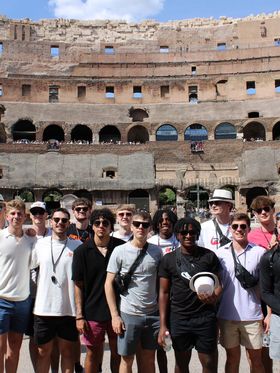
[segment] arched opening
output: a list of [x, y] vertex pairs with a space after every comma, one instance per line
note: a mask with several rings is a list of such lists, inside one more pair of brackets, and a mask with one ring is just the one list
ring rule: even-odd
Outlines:
[[83, 189], [81, 189], [74, 192], [74, 194], [79, 198], [85, 198], [91, 201], [92, 201], [92, 196], [91, 192], [87, 191], [89, 190]]
[[261, 187], [254, 187], [250, 189], [249, 189], [246, 194], [246, 203], [248, 207], [249, 210], [252, 202], [253, 200], [253, 199], [260, 195], [266, 195], [268, 194], [265, 188]]
[[25, 202], [33, 202], [35, 201], [34, 196], [34, 194], [32, 190], [25, 188], [24, 188], [17, 191], [16, 192], [13, 196], [13, 198], [19, 198]]
[[280, 140], [280, 122], [277, 122], [274, 126], [273, 128], [272, 135], [273, 140]]
[[26, 142], [33, 141], [37, 140], [36, 139], [36, 129], [34, 125], [31, 121], [27, 120], [18, 120], [13, 126], [12, 131], [13, 139], [14, 141], [18, 141], [22, 140]]
[[90, 143], [92, 142], [92, 131], [88, 126], [79, 124], [74, 127], [71, 133], [71, 139], [73, 142]]
[[116, 127], [111, 125], [108, 125], [106, 126], [100, 130], [99, 135], [99, 142], [102, 143], [116, 143], [120, 141], [121, 141], [121, 135], [119, 131]]
[[43, 133], [43, 141], [56, 140], [60, 142], [63, 142], [65, 139], [64, 132], [62, 128], [60, 126], [56, 125], [52, 124], [54, 125], [48, 125], [50, 126], [46, 127]]
[[138, 125], [136, 125], [129, 130], [128, 135], [128, 142], [143, 143], [147, 143], [145, 142], [149, 141], [149, 134], [146, 128], [142, 126]]
[[138, 209], [142, 209], [148, 211], [149, 211], [149, 193], [146, 191], [145, 190], [137, 189], [137, 190], [130, 192], [128, 197], [129, 201], [128, 203], [131, 204], [135, 204], [137, 210]]
[[149, 117], [148, 113], [145, 110], [141, 109], [137, 109], [131, 108], [129, 111], [129, 117], [131, 117], [133, 122], [139, 121], [142, 122], [144, 121], [144, 119]]
[[225, 122], [218, 125], [215, 130], [215, 134], [214, 136], [216, 140], [223, 139], [236, 139], [237, 135], [236, 129], [235, 126], [230, 123]]
[[176, 128], [169, 124], [165, 124], [161, 126], [160, 126], [156, 132], [156, 141], [177, 141], [178, 139], [178, 134]]
[[208, 140], [208, 132], [206, 128], [203, 125], [197, 123], [190, 125], [185, 131], [184, 136], [184, 140], [189, 141], [201, 141]]
[[42, 200], [46, 203], [46, 207], [49, 214], [50, 213], [56, 209], [60, 207], [60, 201], [63, 196], [63, 194], [60, 190], [56, 189], [48, 189], [43, 193]]
[[176, 191], [173, 189], [169, 187], [165, 187], [159, 190], [158, 201], [159, 208], [164, 208], [172, 206], [176, 206]]
[[246, 125], [243, 130], [243, 138], [247, 141], [254, 141], [258, 140], [261, 141], [265, 141], [266, 137], [265, 133], [265, 129], [263, 125], [261, 123], [257, 122], [251, 122]]
[[186, 211], [192, 212], [196, 211], [198, 213], [200, 208], [206, 209], [208, 208], [208, 204], [209, 194], [204, 188], [198, 185], [195, 185], [188, 188], [186, 195]]
[[0, 143], [6, 143], [7, 139], [7, 137], [4, 124], [2, 123], [0, 123]]

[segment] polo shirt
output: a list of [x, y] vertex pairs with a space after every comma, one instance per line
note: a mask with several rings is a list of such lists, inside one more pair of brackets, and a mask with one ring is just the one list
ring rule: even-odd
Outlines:
[[1, 273], [0, 280], [0, 298], [12, 301], [23, 301], [29, 296], [30, 290], [30, 278], [31, 256], [32, 246], [36, 241], [36, 237], [30, 237], [25, 234], [18, 240], [9, 232], [8, 227], [0, 231], [0, 269]]
[[[261, 304], [258, 287], [248, 289], [244, 289], [238, 280], [235, 276], [235, 268], [231, 250], [231, 245], [227, 245], [217, 250], [217, 255], [220, 261], [222, 268], [220, 276], [223, 289], [218, 312], [217, 317], [222, 319], [236, 321], [248, 321], [261, 320], [263, 316], [261, 308]], [[248, 242], [247, 247], [239, 254], [236, 253], [240, 262], [251, 274], [259, 279], [260, 261], [262, 256], [265, 252], [265, 249]]]
[[124, 243], [124, 241], [114, 237], [110, 237], [110, 239], [106, 256], [103, 256], [96, 246], [93, 240], [89, 240], [80, 245], [74, 253], [72, 268], [72, 281], [81, 281], [83, 284], [83, 316], [89, 321], [99, 321], [97, 322], [107, 321], [111, 319], [109, 308], [107, 304], [104, 288], [106, 277], [106, 269], [111, 255], [115, 247]]

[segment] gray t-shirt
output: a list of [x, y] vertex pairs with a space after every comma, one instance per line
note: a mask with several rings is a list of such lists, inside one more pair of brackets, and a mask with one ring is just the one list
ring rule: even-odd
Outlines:
[[[156, 245], [149, 244], [147, 251], [142, 261], [135, 271], [129, 285], [128, 291], [125, 295], [121, 295], [120, 310], [125, 313], [133, 315], [146, 315], [156, 312], [158, 308], [157, 299], [157, 292], [156, 288], [158, 268], [162, 256], [161, 252]], [[115, 248], [110, 258], [107, 269], [107, 272], [114, 273], [120, 272], [123, 274], [127, 273], [141, 250], [132, 245], [130, 241]]]

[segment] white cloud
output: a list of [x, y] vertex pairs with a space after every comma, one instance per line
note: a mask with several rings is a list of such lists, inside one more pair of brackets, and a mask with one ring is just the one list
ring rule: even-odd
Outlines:
[[165, 0], [48, 0], [50, 6], [53, 8], [55, 17], [61, 18], [85, 20], [96, 19], [114, 19], [132, 21], [137, 21], [145, 19], [157, 14], [161, 11]]

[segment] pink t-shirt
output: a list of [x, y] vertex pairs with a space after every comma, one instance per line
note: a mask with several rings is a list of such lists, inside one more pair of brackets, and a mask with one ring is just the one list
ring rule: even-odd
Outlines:
[[270, 249], [269, 245], [271, 241], [273, 233], [275, 232], [271, 231], [269, 232], [265, 232], [260, 228], [256, 228], [252, 230], [251, 230], [248, 235], [248, 241], [253, 243], [266, 249]]

